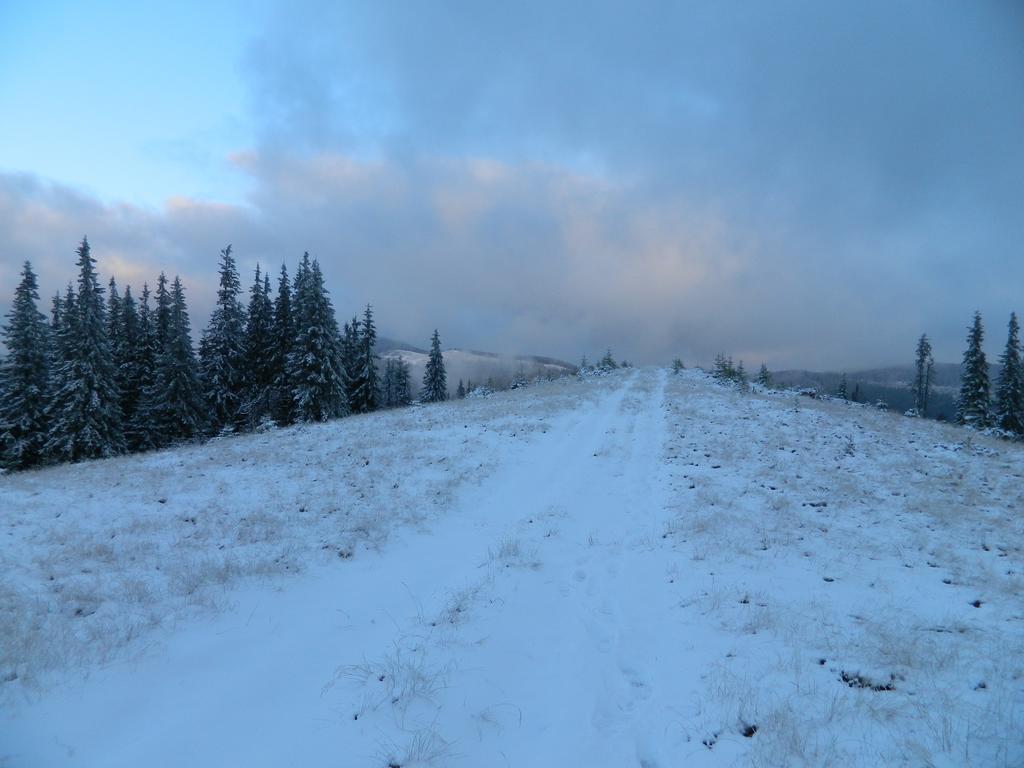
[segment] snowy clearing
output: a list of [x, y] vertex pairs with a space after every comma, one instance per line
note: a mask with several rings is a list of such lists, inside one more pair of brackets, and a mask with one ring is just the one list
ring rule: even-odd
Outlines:
[[3, 535], [0, 541], [0, 766], [616, 766], [829, 765], [1014, 766], [1024, 763], [1024, 450], [939, 424], [783, 394], [751, 395], [718, 386], [701, 373], [638, 370], [585, 381], [565, 380], [489, 397], [238, 438], [171, 452], [0, 477]]

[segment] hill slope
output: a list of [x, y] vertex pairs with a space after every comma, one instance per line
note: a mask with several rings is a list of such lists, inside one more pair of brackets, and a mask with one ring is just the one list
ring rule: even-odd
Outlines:
[[785, 395], [750, 396], [719, 387], [700, 374], [641, 370], [582, 382], [566, 380], [496, 396], [244, 438], [187, 450], [0, 478], [7, 509], [1, 563], [10, 579], [2, 608], [7, 701], [0, 723], [0, 755], [14, 765], [690, 766], [711, 765], [1019, 765], [1024, 756], [1022, 564], [1024, 456], [1018, 447], [974, 437], [948, 426]]

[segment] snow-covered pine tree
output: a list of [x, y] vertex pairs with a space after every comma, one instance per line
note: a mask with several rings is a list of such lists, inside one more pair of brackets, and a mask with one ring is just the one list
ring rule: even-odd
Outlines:
[[[376, 410], [380, 404], [380, 384], [377, 369], [377, 356], [375, 352], [376, 340], [376, 329], [373, 321], [372, 306], [367, 304], [358, 335], [355, 341], [355, 349], [348, 352], [353, 355], [354, 376], [352, 390], [351, 408], [353, 413], [367, 413]], [[349, 343], [347, 342], [342, 346], [349, 351]]]
[[274, 303], [274, 311], [270, 360], [272, 380], [271, 411], [273, 419], [280, 425], [287, 425], [293, 423], [293, 403], [288, 376], [288, 357], [293, 347], [295, 334], [292, 301], [292, 291], [286, 266], [283, 264], [279, 275], [277, 296]]
[[171, 311], [167, 342], [157, 359], [155, 383], [151, 400], [156, 404], [152, 414], [154, 431], [163, 445], [193, 438], [203, 434], [206, 428], [207, 408], [192, 343], [190, 323], [183, 289], [180, 278], [176, 276], [171, 289]]
[[757, 383], [763, 387], [768, 388], [772, 388], [772, 377], [770, 372], [765, 363], [762, 363], [757, 377]]
[[[148, 284], [144, 283], [138, 310], [138, 341], [131, 353], [130, 367], [131, 371], [127, 378], [133, 382], [130, 386], [138, 398], [134, 412], [128, 419], [124, 426], [126, 442], [129, 450], [138, 451], [151, 449], [158, 444], [158, 436], [154, 429], [154, 412], [159, 403], [154, 401], [157, 361], [160, 351], [154, 314], [150, 307], [150, 293]], [[122, 404], [126, 395], [122, 392]]]
[[[7, 351], [6, 357], [0, 361], [0, 466], [13, 469], [22, 469], [42, 463], [47, 435], [46, 405], [49, 393], [51, 358], [50, 333], [45, 316], [37, 309], [38, 283], [30, 262], [26, 261], [7, 316], [7, 323], [0, 333]], [[54, 299], [58, 317], [60, 304], [59, 295]]]
[[671, 367], [673, 374], [679, 374], [685, 367], [681, 359], [677, 357], [672, 361], [672, 365]]
[[386, 358], [384, 362], [384, 371], [381, 380], [380, 394], [381, 396], [381, 406], [384, 408], [390, 408], [394, 407], [395, 380], [395, 368], [394, 361], [390, 358]]
[[914, 409], [918, 416], [925, 417], [929, 403], [934, 362], [932, 355], [932, 350], [930, 342], [926, 334], [922, 334], [917, 345], [915, 363], [916, 370], [913, 388], [914, 400]]
[[54, 294], [51, 303], [51, 312], [49, 328], [51, 341], [59, 332], [62, 320], [63, 312], [63, 301], [59, 291]]
[[397, 359], [394, 363], [394, 380], [393, 403], [393, 407], [404, 407], [409, 406], [412, 402], [410, 365], [399, 355]]
[[240, 412], [246, 392], [245, 367], [244, 312], [238, 297], [241, 291], [240, 280], [230, 244], [221, 251], [217, 300], [201, 345], [201, 375], [212, 431], [233, 430], [240, 422]]
[[247, 392], [242, 409], [249, 428], [255, 428], [262, 419], [269, 415], [274, 378], [273, 363], [273, 335], [274, 313], [270, 295], [269, 279], [262, 275], [260, 267], [257, 263], [254, 282], [251, 288], [244, 338], [244, 367], [243, 378], [247, 386]]
[[610, 348], [607, 348], [605, 355], [601, 359], [598, 364], [598, 368], [602, 370], [609, 371], [618, 367], [612, 355]]
[[288, 376], [292, 386], [295, 417], [298, 421], [325, 421], [348, 413], [347, 380], [341, 361], [339, 332], [331, 303], [317, 261], [311, 263], [307, 252], [296, 275], [293, 307], [297, 331], [293, 348], [289, 358]]
[[120, 417], [120, 396], [116, 384], [116, 374], [108, 337], [102, 296], [103, 290], [98, 284], [88, 240], [84, 237], [77, 251], [79, 272], [77, 296], [70, 296], [65, 302], [65, 313], [59, 345], [63, 360], [56, 370], [54, 378], [55, 385], [47, 413], [49, 425], [45, 452], [57, 461], [71, 461], [115, 455], [124, 451], [125, 446]]
[[1017, 436], [1024, 437], [1024, 366], [1019, 335], [1019, 326], [1016, 314], [1012, 312], [1008, 325], [1008, 334], [1006, 346], [1000, 358], [1001, 372], [997, 383], [995, 411], [996, 425], [1000, 428]]
[[106, 313], [107, 327], [107, 333], [113, 360], [117, 372], [116, 376], [119, 389], [121, 384], [120, 375], [120, 367], [125, 354], [125, 345], [123, 335], [123, 304], [118, 291], [115, 278], [111, 277], [108, 284], [107, 307]]
[[842, 373], [839, 385], [837, 389], [836, 396], [843, 401], [848, 401], [849, 397], [848, 390], [847, 378], [845, 373]]
[[134, 428], [137, 418], [137, 412], [142, 399], [143, 375], [140, 358], [143, 350], [143, 340], [141, 336], [139, 314], [130, 286], [126, 286], [124, 295], [121, 301], [121, 337], [119, 341], [120, 348], [115, 355], [122, 421], [127, 451], [137, 450]]
[[170, 330], [172, 299], [167, 286], [167, 279], [165, 273], [161, 272], [158, 279], [155, 297], [156, 304], [153, 314], [153, 319], [156, 348], [158, 352], [164, 348], [170, 337]]
[[447, 380], [438, 331], [435, 329], [432, 338], [430, 351], [425, 368], [423, 380], [423, 388], [419, 398], [423, 402], [440, 402], [448, 399]]
[[456, 397], [459, 399], [465, 398], [466, 392], [462, 379], [459, 379], [458, 385], [456, 393]]
[[733, 371], [733, 378], [734, 382], [744, 388], [748, 384], [748, 380], [743, 361], [740, 360], [737, 367]]
[[961, 370], [961, 385], [957, 405], [957, 422], [979, 428], [989, 427], [990, 415], [990, 385], [987, 361], [982, 347], [984, 334], [980, 312], [976, 312], [968, 334], [968, 347], [964, 354]]
[[347, 383], [347, 397], [350, 411], [355, 412], [358, 405], [360, 373], [359, 345], [360, 331], [360, 324], [357, 316], [353, 316], [350, 322], [345, 322], [340, 338], [340, 353], [342, 366], [345, 372]]

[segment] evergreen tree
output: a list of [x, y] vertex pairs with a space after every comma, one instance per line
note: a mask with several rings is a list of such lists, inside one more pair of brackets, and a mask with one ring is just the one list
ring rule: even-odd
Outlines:
[[55, 338], [59, 334], [63, 316], [63, 302], [59, 291], [53, 295], [51, 303], [50, 336], [51, 340]]
[[1018, 320], [1015, 313], [1011, 313], [1008, 328], [1008, 335], [1005, 349], [1000, 358], [1001, 370], [997, 385], [995, 414], [997, 426], [1006, 431], [1024, 437], [1024, 365], [1022, 359]]
[[411, 384], [411, 377], [409, 365], [400, 355], [394, 363], [394, 379], [393, 402], [393, 407], [403, 407], [408, 406], [412, 403]]
[[685, 367], [681, 359], [677, 357], [672, 362], [672, 370], [673, 374], [677, 374], [686, 368]]
[[288, 359], [293, 347], [295, 336], [292, 303], [292, 291], [286, 266], [282, 265], [278, 283], [278, 291], [274, 306], [274, 311], [270, 359], [272, 382], [271, 411], [274, 419], [278, 424], [287, 425], [293, 422], [293, 403], [288, 375]]
[[240, 410], [246, 394], [245, 365], [244, 312], [238, 298], [241, 290], [239, 277], [231, 245], [221, 251], [219, 286], [216, 304], [201, 345], [201, 374], [212, 430], [216, 432], [233, 429], [240, 422]]
[[609, 347], [599, 362], [598, 368], [602, 370], [609, 371], [618, 367], [615, 362]]
[[59, 344], [63, 359], [55, 374], [55, 387], [48, 412], [49, 427], [46, 452], [56, 460], [72, 461], [113, 455], [123, 452], [125, 446], [120, 417], [120, 394], [117, 389], [115, 368], [109, 343], [101, 288], [98, 283], [87, 239], [83, 239], [77, 251], [79, 272], [78, 294], [65, 303], [66, 310]]
[[145, 385], [142, 356], [145, 343], [141, 333], [139, 313], [130, 286], [126, 286], [125, 293], [121, 303], [121, 337], [119, 341], [120, 348], [114, 356], [118, 369], [117, 379], [120, 396], [120, 407], [127, 450], [139, 450], [138, 437], [135, 433], [139, 409], [143, 396], [143, 389]]
[[376, 330], [373, 321], [371, 305], [367, 304], [361, 326], [361, 330], [355, 340], [355, 349], [351, 350], [351, 342], [346, 342], [343, 347], [352, 355], [354, 374], [352, 391], [351, 408], [353, 413], [367, 413], [379, 408], [380, 386], [377, 369], [377, 356], [375, 352], [376, 340]]
[[160, 404], [153, 399], [158, 396], [155, 387], [157, 362], [160, 352], [156, 319], [149, 303], [150, 295], [148, 284], [144, 284], [138, 310], [138, 342], [131, 354], [130, 366], [132, 370], [127, 376], [130, 392], [126, 395], [122, 392], [122, 404], [126, 397], [137, 397], [137, 403], [133, 414], [126, 415], [125, 432], [126, 442], [130, 450], [139, 451], [151, 449], [157, 445], [158, 439], [153, 427], [156, 407]]
[[916, 371], [913, 389], [915, 408], [916, 414], [922, 417], [926, 416], [932, 384], [932, 378], [934, 361], [932, 355], [932, 348], [926, 334], [922, 334], [918, 342], [915, 361]]
[[462, 379], [460, 379], [458, 385], [456, 395], [459, 400], [465, 398], [466, 392]]
[[347, 378], [341, 361], [339, 332], [331, 303], [317, 261], [311, 263], [307, 252], [296, 275], [294, 298], [294, 312], [297, 331], [294, 346], [289, 358], [289, 378], [291, 382], [296, 420], [301, 421], [325, 421], [348, 413]]
[[432, 338], [430, 351], [423, 378], [423, 389], [420, 396], [421, 402], [440, 402], [448, 399], [447, 380], [438, 332], [435, 328]]
[[360, 368], [359, 350], [360, 328], [358, 317], [354, 316], [351, 321], [345, 323], [340, 339], [340, 355], [347, 382], [347, 395], [350, 411], [355, 411], [358, 405], [359, 396]]
[[772, 388], [772, 377], [770, 372], [765, 363], [762, 363], [757, 378], [757, 383], [763, 387], [768, 388]]
[[153, 395], [152, 399], [156, 405], [151, 415], [153, 420], [153, 429], [162, 445], [203, 435], [206, 425], [206, 406], [196, 360], [192, 345], [190, 322], [181, 280], [176, 276], [171, 289], [171, 311], [168, 330], [168, 340], [158, 357]]
[[840, 383], [837, 389], [836, 396], [840, 399], [846, 401], [849, 399], [848, 392], [847, 378], [844, 372], [841, 377]]
[[393, 358], [386, 358], [384, 362], [384, 371], [381, 381], [380, 394], [382, 407], [387, 408], [391, 408], [395, 407], [395, 364]]
[[[1, 333], [8, 354], [0, 365], [0, 466], [15, 469], [22, 469], [38, 464], [43, 460], [47, 431], [46, 405], [49, 392], [50, 362], [50, 335], [45, 316], [38, 311], [36, 303], [39, 298], [37, 279], [28, 260], [22, 267], [22, 278], [15, 292], [12, 304], [7, 314], [7, 323]], [[55, 300], [56, 313], [59, 317], [60, 299], [58, 294]]]
[[120, 388], [120, 367], [126, 351], [123, 335], [123, 304], [117, 288], [115, 278], [111, 277], [108, 284], [107, 307], [106, 315], [107, 323], [107, 333], [114, 363], [117, 370], [117, 380]]
[[244, 337], [244, 367], [243, 378], [248, 388], [243, 410], [250, 426], [255, 427], [270, 411], [272, 389], [274, 381], [273, 354], [274, 309], [269, 295], [270, 289], [269, 280], [261, 275], [261, 269], [257, 264], [253, 286], [250, 290], [250, 299]]
[[161, 272], [158, 279], [156, 294], [156, 306], [154, 312], [154, 326], [156, 350], [163, 350], [170, 338], [170, 330], [172, 299], [167, 287], [167, 280], [165, 274]]
[[961, 371], [961, 385], [957, 405], [957, 419], [959, 423], [981, 428], [989, 426], [990, 394], [990, 385], [987, 361], [982, 347], [983, 341], [983, 329], [980, 313], [976, 311], [968, 336], [968, 347], [964, 354]]
[[744, 387], [748, 384], [748, 380], [743, 361], [741, 359], [738, 365], [733, 372], [733, 380], [739, 385]]

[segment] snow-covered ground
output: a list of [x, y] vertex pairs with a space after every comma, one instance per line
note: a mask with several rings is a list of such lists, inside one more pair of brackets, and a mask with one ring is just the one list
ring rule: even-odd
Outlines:
[[585, 381], [564, 380], [499, 395], [215, 442], [202, 447], [0, 477], [3, 534], [0, 543], [0, 766], [502, 766], [937, 765], [1018, 766], [1024, 757], [1024, 450], [943, 425], [789, 395], [747, 395], [718, 386], [699, 373], [638, 370]]

